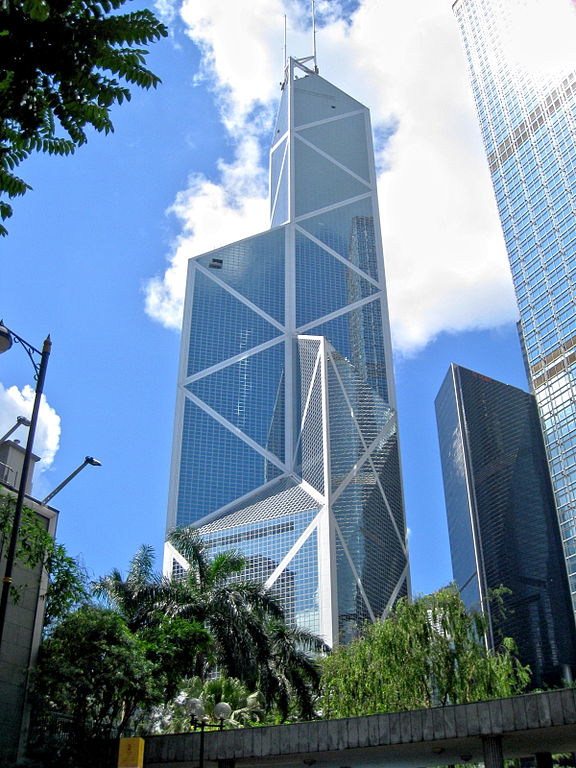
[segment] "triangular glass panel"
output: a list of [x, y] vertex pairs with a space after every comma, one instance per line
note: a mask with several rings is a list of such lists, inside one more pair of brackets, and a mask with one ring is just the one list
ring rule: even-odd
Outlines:
[[341, 643], [348, 643], [359, 634], [362, 624], [370, 618], [355, 576], [345, 552], [341, 540], [337, 536], [336, 545], [337, 579], [339, 626], [339, 637]]
[[406, 563], [406, 556], [401, 542], [395, 530], [373, 474], [367, 471], [363, 482], [349, 488], [339, 496], [334, 505], [334, 513], [364, 589], [368, 601], [375, 615], [381, 615], [401, 576]]
[[319, 593], [319, 577], [318, 548], [317, 531], [313, 530], [307, 539], [286, 567], [285, 574], [291, 577], [284, 582], [292, 591], [294, 610], [294, 622], [298, 627], [317, 634], [320, 630]]
[[300, 216], [328, 206], [343, 202], [350, 198], [362, 195], [369, 191], [369, 187], [301, 141], [296, 137], [294, 144], [294, 162], [295, 196], [296, 216]]
[[300, 125], [334, 117], [338, 115], [358, 110], [367, 110], [362, 104], [317, 75], [309, 75], [295, 80], [294, 85], [294, 123], [296, 127]]
[[[347, 545], [350, 553], [357, 566], [360, 565], [353, 556], [361, 545], [363, 537], [363, 518], [365, 491], [365, 477], [359, 481], [358, 485], [354, 484], [348, 488], [341, 494], [333, 505], [333, 513], [338, 523], [343, 542]], [[371, 490], [375, 484], [374, 479], [369, 485]]]
[[368, 151], [366, 113], [361, 113], [300, 130], [298, 133], [307, 140], [351, 171], [362, 177], [365, 181], [370, 182], [370, 167]]
[[271, 227], [278, 227], [286, 223], [289, 217], [289, 163], [286, 158], [278, 184], [278, 190], [275, 199], [271, 198], [271, 206], [273, 206], [271, 220]]
[[296, 318], [297, 326], [301, 326], [379, 291], [377, 287], [349, 268], [343, 263], [297, 230], [296, 235]]
[[375, 280], [378, 280], [378, 264], [375, 237], [373, 204], [372, 196], [363, 199], [322, 213], [299, 221], [300, 226], [342, 256], [348, 259]]
[[397, 528], [403, 538], [405, 534], [405, 521], [403, 513], [403, 504], [397, 434], [395, 429], [388, 437], [382, 446], [372, 452], [370, 459], [377, 473], [389, 507]]
[[211, 279], [200, 272], [196, 270], [194, 288], [191, 325], [193, 332], [190, 342], [187, 370], [188, 376], [249, 350], [280, 335], [279, 330]]
[[383, 339], [382, 320], [380, 303], [378, 299], [323, 323], [306, 330], [306, 336], [324, 335], [340, 355], [349, 361], [375, 392], [387, 403], [388, 398], [387, 372], [385, 351]]
[[358, 431], [362, 436], [366, 445], [370, 446], [386, 426], [394, 417], [393, 411], [382, 399], [370, 385], [365, 377], [365, 372], [357, 370], [353, 364], [334, 351], [331, 357], [331, 363], [338, 372], [341, 385], [346, 393], [348, 401], [352, 407], [354, 420]]
[[330, 467], [331, 487], [333, 492], [341, 485], [365, 451], [360, 435], [358, 424], [355, 420], [353, 409], [354, 403], [348, 401], [339, 379], [336, 375], [333, 366], [328, 365], [328, 403], [330, 447]]
[[263, 484], [264, 480], [264, 465], [262, 456], [216, 421], [192, 401], [186, 399], [184, 407], [181, 454], [179, 464], [178, 499], [176, 525], [183, 526], [193, 524], [223, 506]]
[[275, 453], [282, 461], [284, 457], [284, 383], [285, 345], [280, 343], [259, 353], [250, 355], [213, 373], [187, 385], [187, 389], [193, 393], [227, 420], [263, 447]]
[[[276, 388], [276, 393], [273, 411], [268, 431], [266, 445], [267, 450], [276, 456], [284, 460], [285, 458], [285, 433], [286, 429], [285, 408], [285, 370], [283, 370]], [[266, 479], [272, 479], [275, 475], [275, 467], [272, 463], [267, 461], [266, 464]], [[268, 469], [272, 471], [268, 478]]]
[[301, 378], [300, 387], [300, 414], [303, 421], [299, 438], [299, 444], [300, 470], [302, 478], [320, 492], [324, 494], [324, 437], [322, 399], [322, 390], [321, 367], [315, 368], [314, 363], [313, 346], [318, 347], [318, 343], [310, 339], [310, 343], [299, 340]]
[[[247, 566], [240, 577], [265, 583], [273, 574], [282, 560], [290, 551], [298, 539], [318, 513], [318, 508], [294, 514], [286, 505], [286, 514], [271, 521], [254, 519], [243, 524], [226, 526], [230, 516], [223, 517], [218, 521], [220, 526], [217, 532], [211, 523], [200, 528], [200, 533], [210, 548], [212, 556], [231, 549], [241, 553], [247, 561]], [[281, 601], [290, 623], [302, 626], [297, 615], [301, 613], [303, 617], [314, 610], [317, 597], [317, 544], [315, 530], [273, 582], [271, 590]]]
[[[280, 323], [284, 323], [284, 278], [285, 230], [279, 228], [256, 235], [204, 254], [191, 260], [210, 269], [214, 276], [228, 285]], [[220, 314], [216, 310], [213, 316]]]
[[[235, 528], [246, 532], [246, 537], [250, 538], [251, 524], [282, 518], [289, 514], [305, 513], [314, 516], [318, 510], [318, 503], [292, 478], [284, 477], [257, 490], [245, 499], [228, 507], [224, 515], [203, 526], [203, 533], [216, 535], [228, 528]], [[223, 543], [230, 545], [229, 540]], [[257, 535], [251, 538], [260, 538]]]
[[272, 141], [273, 146], [284, 134], [288, 129], [288, 105], [289, 101], [288, 96], [289, 94], [288, 89], [283, 89], [278, 110]]
[[270, 164], [270, 197], [271, 213], [275, 203], [278, 190], [278, 184], [283, 165], [285, 164], [287, 145], [287, 140], [285, 140], [271, 153]]

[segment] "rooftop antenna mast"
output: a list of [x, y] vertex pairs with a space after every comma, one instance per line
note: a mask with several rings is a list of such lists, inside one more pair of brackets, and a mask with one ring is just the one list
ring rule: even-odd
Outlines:
[[312, 20], [313, 42], [313, 54], [314, 72], [318, 73], [317, 59], [316, 36], [316, 27], [315, 0], [311, 0]]
[[285, 72], [287, 65], [287, 16], [288, 15], [284, 14], [284, 34], [283, 57], [283, 66]]
[[[284, 53], [286, 65], [285, 72], [285, 78], [282, 86], [282, 90], [292, 75], [292, 65], [306, 73], [306, 75], [318, 74], [316, 43], [316, 25], [315, 0], [311, 0], [312, 23], [313, 41], [313, 55], [301, 58], [286, 58], [286, 14], [285, 17], [285, 28]], [[309, 65], [311, 61], [312, 66]]]

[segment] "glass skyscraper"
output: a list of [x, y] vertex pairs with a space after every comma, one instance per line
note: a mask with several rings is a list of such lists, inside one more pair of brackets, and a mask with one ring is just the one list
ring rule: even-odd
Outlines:
[[[564, 676], [571, 677], [566, 669], [576, 663], [576, 637], [554, 501], [534, 396], [521, 390], [452, 364], [436, 399], [436, 410], [454, 579], [467, 606], [483, 610], [488, 620], [487, 642], [496, 650], [503, 637], [512, 637], [517, 645], [521, 662], [531, 666], [532, 685], [559, 684]], [[502, 616], [499, 606], [488, 599], [490, 592], [502, 585], [511, 591], [502, 598], [507, 615]]]
[[576, 4], [571, 0], [458, 0], [453, 5], [467, 55], [472, 86], [509, 258], [520, 314], [520, 330], [531, 388], [537, 401], [544, 436], [574, 607], [576, 608], [576, 45]]
[[[317, 633], [331, 645], [353, 636], [359, 624], [382, 615], [408, 588], [409, 577], [390, 342], [369, 113], [364, 106], [319, 76], [306, 60], [289, 59], [270, 154], [270, 230], [189, 260], [176, 414], [168, 527], [195, 525], [214, 553], [232, 547], [246, 555], [248, 576], [262, 580], [281, 597], [290, 620]], [[187, 565], [168, 544], [164, 567], [169, 573]]]

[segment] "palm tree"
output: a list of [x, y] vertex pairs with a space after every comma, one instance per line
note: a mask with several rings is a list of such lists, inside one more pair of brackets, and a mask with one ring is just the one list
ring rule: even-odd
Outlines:
[[[214, 639], [215, 662], [218, 668], [228, 676], [238, 678], [252, 691], [258, 690], [268, 711], [275, 705], [281, 718], [285, 720], [293, 708], [304, 720], [314, 716], [314, 703], [321, 677], [314, 657], [328, 649], [321, 639], [309, 632], [288, 626], [282, 609], [277, 599], [262, 584], [240, 578], [247, 562], [243, 556], [233, 551], [222, 552], [210, 560], [205, 543], [194, 528], [181, 528], [173, 531], [168, 539], [191, 566], [175, 584], [170, 600], [174, 614], [201, 621]], [[211, 670], [207, 664], [201, 676]]]
[[[246, 562], [245, 558], [233, 551], [225, 551], [212, 558], [208, 555], [206, 545], [194, 528], [179, 528], [170, 533], [169, 539], [190, 566], [181, 577], [172, 582], [172, 587], [166, 593], [167, 602], [163, 607], [166, 612], [202, 622], [213, 638], [215, 660], [217, 667], [231, 677], [236, 677], [253, 689], [258, 682], [260, 670], [269, 657], [270, 643], [267, 631], [267, 620], [272, 619], [283, 620], [283, 610], [275, 597], [262, 584], [241, 578]], [[207, 663], [203, 670], [197, 670], [202, 678], [210, 671]]]
[[135, 632], [157, 621], [155, 614], [159, 619], [157, 609], [160, 596], [165, 585], [164, 579], [154, 571], [155, 555], [153, 547], [143, 544], [137, 551], [131, 561], [126, 579], [123, 579], [121, 572], [117, 569], [92, 584], [94, 594], [101, 599], [123, 617], [130, 630]]
[[315, 705], [318, 695], [321, 674], [317, 660], [319, 656], [329, 650], [323, 640], [309, 631], [289, 626], [285, 621], [272, 620], [267, 625], [267, 631], [270, 643], [270, 654], [267, 665], [260, 673], [260, 689], [266, 708], [275, 705], [282, 721], [286, 720], [292, 712], [299, 718], [307, 720], [316, 717]]
[[155, 628], [166, 620], [179, 619], [203, 626], [211, 638], [209, 645], [198, 649], [194, 666], [188, 674], [198, 676], [202, 682], [217, 669], [221, 675], [240, 680], [249, 691], [258, 692], [267, 711], [276, 706], [281, 719], [286, 719], [292, 710], [305, 719], [314, 716], [314, 703], [319, 681], [319, 674], [314, 657], [327, 650], [321, 639], [305, 631], [287, 626], [281, 604], [263, 584], [242, 578], [247, 562], [242, 555], [234, 551], [224, 551], [211, 558], [207, 546], [194, 528], [179, 528], [170, 533], [169, 540], [187, 562], [188, 567], [180, 577], [171, 580], [165, 579], [154, 571], [154, 550], [142, 545], [132, 560], [126, 578], [116, 569], [93, 584], [95, 592], [123, 617], [131, 631], [137, 633]]

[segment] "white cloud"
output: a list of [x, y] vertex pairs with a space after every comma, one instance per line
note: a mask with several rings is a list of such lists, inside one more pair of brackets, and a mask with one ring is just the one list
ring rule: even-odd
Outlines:
[[193, 175], [190, 179], [188, 188], [179, 193], [171, 210], [181, 221], [182, 232], [175, 244], [170, 259], [170, 265], [163, 277], [150, 280], [146, 290], [146, 310], [150, 316], [160, 321], [167, 327], [180, 329], [188, 258], [248, 236], [266, 228], [268, 220], [268, 204], [266, 194], [267, 174], [262, 168], [258, 141], [249, 136], [237, 144], [235, 161], [230, 164], [219, 162], [220, 184], [215, 184], [202, 175]]
[[532, 76], [545, 78], [552, 73], [557, 76], [558, 71], [568, 74], [574, 71], [574, 39], [576, 31], [576, 15], [570, 0], [564, 0], [564, 4], [551, 4], [545, 0], [531, 0], [527, 4], [517, 7], [512, 6], [506, 10], [506, 20], [498, 30], [505, 42], [503, 43], [516, 60], [516, 66], [529, 72]]
[[[495, 326], [514, 318], [516, 313], [506, 256], [479, 134], [456, 23], [447, 0], [363, 0], [354, 15], [346, 21], [334, 14], [341, 6], [332, 2], [317, 35], [320, 73], [371, 108], [374, 125], [397, 124], [396, 133], [386, 146], [378, 148], [380, 202], [392, 327], [395, 344], [403, 353], [418, 350], [441, 331]], [[311, 35], [302, 29], [302, 5], [274, 0], [184, 0], [180, 10], [190, 37], [203, 52], [203, 75], [214, 89], [225, 128], [237, 151], [232, 165], [220, 164], [216, 182], [193, 174], [188, 189], [180, 193], [172, 210], [182, 222], [182, 233], [174, 247], [165, 276], [151, 281], [147, 290], [147, 312], [168, 326], [179, 327], [186, 263], [190, 256], [267, 228], [266, 173], [252, 164], [267, 161], [257, 153], [258, 138], [267, 135], [271, 106], [277, 97], [281, 70], [284, 9], [293, 25], [288, 34], [288, 52], [298, 57], [311, 53]]]
[[[56, 412], [48, 403], [43, 394], [41, 399], [34, 444], [34, 452], [41, 459], [37, 466], [36, 474], [49, 468], [59, 447], [61, 429], [60, 418]], [[0, 436], [5, 434], [16, 422], [17, 416], [24, 416], [30, 419], [35, 395], [33, 388], [27, 385], [21, 391], [15, 386], [6, 388], [0, 383]], [[12, 434], [11, 439], [18, 440], [25, 446], [28, 434], [27, 427], [21, 426]]]

